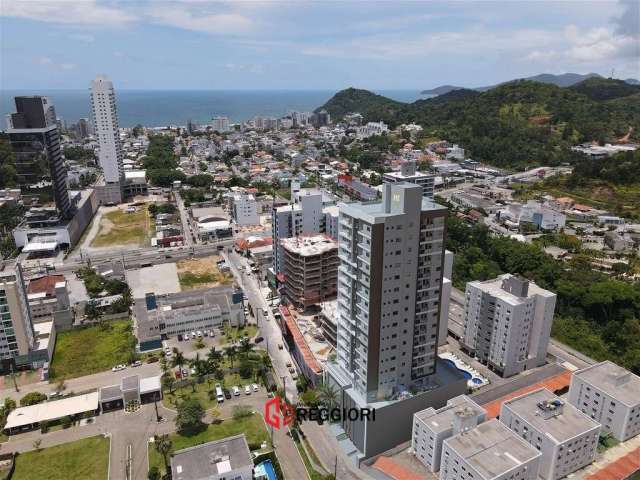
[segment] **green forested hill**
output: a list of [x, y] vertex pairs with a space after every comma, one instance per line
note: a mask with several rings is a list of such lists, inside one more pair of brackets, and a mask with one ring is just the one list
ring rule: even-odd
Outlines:
[[424, 136], [444, 138], [462, 144], [474, 159], [501, 167], [517, 169], [539, 165], [553, 165], [569, 160], [571, 156], [569, 146], [588, 141], [611, 142], [626, 135], [631, 130], [630, 140], [637, 139], [640, 126], [640, 94], [634, 94], [636, 87], [626, 84], [622, 88], [617, 80], [591, 79], [572, 87], [566, 88], [530, 81], [517, 81], [502, 85], [483, 93], [467, 90], [458, 90], [427, 100], [419, 100], [410, 104], [398, 102], [363, 90], [349, 89], [339, 92], [323, 106], [336, 119], [348, 112], [361, 112], [367, 121], [383, 120], [393, 127], [403, 123], [416, 122], [425, 127]]

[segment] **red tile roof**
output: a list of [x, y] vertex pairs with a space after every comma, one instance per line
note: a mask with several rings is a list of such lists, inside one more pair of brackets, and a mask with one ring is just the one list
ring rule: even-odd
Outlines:
[[279, 309], [282, 316], [286, 323], [287, 327], [291, 333], [293, 339], [301, 353], [307, 366], [317, 374], [322, 374], [322, 367], [315, 357], [308, 345], [294, 318], [287, 307], [280, 306]]
[[586, 477], [586, 480], [624, 480], [630, 477], [631, 474], [640, 471], [640, 448], [638, 448], [633, 451], [613, 462], [597, 472]]
[[570, 384], [572, 374], [569, 370], [562, 373], [527, 387], [520, 389], [482, 406], [487, 412], [487, 420], [498, 417], [500, 413], [501, 407], [503, 402], [525, 394], [541, 388], [545, 388], [553, 392], [561, 390], [568, 387]]
[[424, 480], [425, 477], [397, 463], [389, 457], [381, 456], [373, 463], [372, 467], [380, 471], [394, 480]]
[[66, 281], [64, 275], [50, 275], [39, 278], [31, 280], [29, 283], [27, 291], [28, 294], [42, 293], [45, 292], [47, 296], [51, 297], [55, 297], [55, 287], [56, 283], [62, 282]]

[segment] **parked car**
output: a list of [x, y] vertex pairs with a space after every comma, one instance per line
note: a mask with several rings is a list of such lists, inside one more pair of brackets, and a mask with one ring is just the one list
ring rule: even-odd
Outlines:
[[114, 372], [121, 371], [126, 369], [126, 365], [122, 364], [118, 364], [120, 365], [117, 365], [112, 368], [112, 372]]
[[287, 370], [292, 374], [296, 373], [295, 372], [295, 369], [292, 367]]
[[279, 343], [278, 345], [278, 349], [281, 350], [283, 349], [283, 345]]
[[256, 383], [252, 384], [252, 388], [254, 392], [255, 392], [259, 391], [259, 387]]
[[197, 336], [200, 338], [203, 336], [201, 331], [197, 331]]
[[223, 392], [226, 399], [228, 400], [232, 398], [231, 392], [227, 389], [224, 389]]
[[265, 340], [264, 339], [264, 338], [260, 336], [255, 338], [254, 343], [258, 344], [259, 343], [260, 343]]
[[286, 367], [292, 367], [292, 363], [290, 362], [286, 362]]
[[251, 387], [248, 385], [246, 385], [244, 390], [246, 395], [250, 395], [251, 393]]
[[189, 339], [190, 339], [188, 334], [184, 334], [184, 337], [183, 337], [185, 341], [189, 341]]
[[189, 375], [189, 371], [185, 368], [183, 368], [181, 373], [183, 377], [187, 377]]
[[204, 337], [208, 337], [209, 336], [208, 331], [209, 330], [207, 330], [203, 331], [203, 333]]
[[178, 334], [177, 339], [178, 337], [178, 341], [183, 341], [183, 337], [182, 334]]
[[140, 367], [142, 365], [142, 361], [138, 360], [134, 362], [131, 365], [131, 367]]
[[240, 392], [239, 387], [235, 386], [233, 388], [232, 386], [233, 395], [235, 396], [239, 396], [240, 394]]

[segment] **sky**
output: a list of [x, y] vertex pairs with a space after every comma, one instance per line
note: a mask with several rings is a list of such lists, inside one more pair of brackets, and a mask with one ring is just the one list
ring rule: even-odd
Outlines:
[[417, 90], [445, 84], [468, 87], [481, 86], [542, 73], [594, 72], [618, 78], [640, 77], [640, 4], [639, 0], [565, 1], [548, 0], [472, 1], [429, 1], [299, 0], [293, 1], [149, 0], [0, 0], [0, 89], [85, 89], [96, 74], [107, 74], [118, 89], [341, 89], [349, 86], [381, 90]]

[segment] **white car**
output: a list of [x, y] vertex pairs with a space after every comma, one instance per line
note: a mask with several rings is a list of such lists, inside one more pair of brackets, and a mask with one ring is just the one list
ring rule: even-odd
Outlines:
[[142, 361], [138, 360], [134, 362], [131, 365], [131, 367], [140, 367], [142, 365]]
[[127, 369], [126, 368], [126, 365], [122, 364], [118, 364], [120, 365], [117, 365], [112, 368], [112, 372], [116, 372]]
[[252, 383], [252, 388], [254, 392], [257, 392], [259, 390], [259, 386], [258, 385], [254, 383], [253, 385]]
[[184, 334], [183, 339], [185, 341], [189, 341], [189, 336], [188, 334]]
[[235, 385], [232, 389], [232, 391], [234, 396], [238, 396], [240, 395], [240, 391], [238, 387], [236, 386]]
[[198, 337], [202, 337], [203, 336], [201, 331], [197, 331], [197, 335]]
[[251, 388], [248, 384], [246, 387], [245, 385], [245, 390], [244, 390], [246, 395], [250, 395], [251, 393]]

